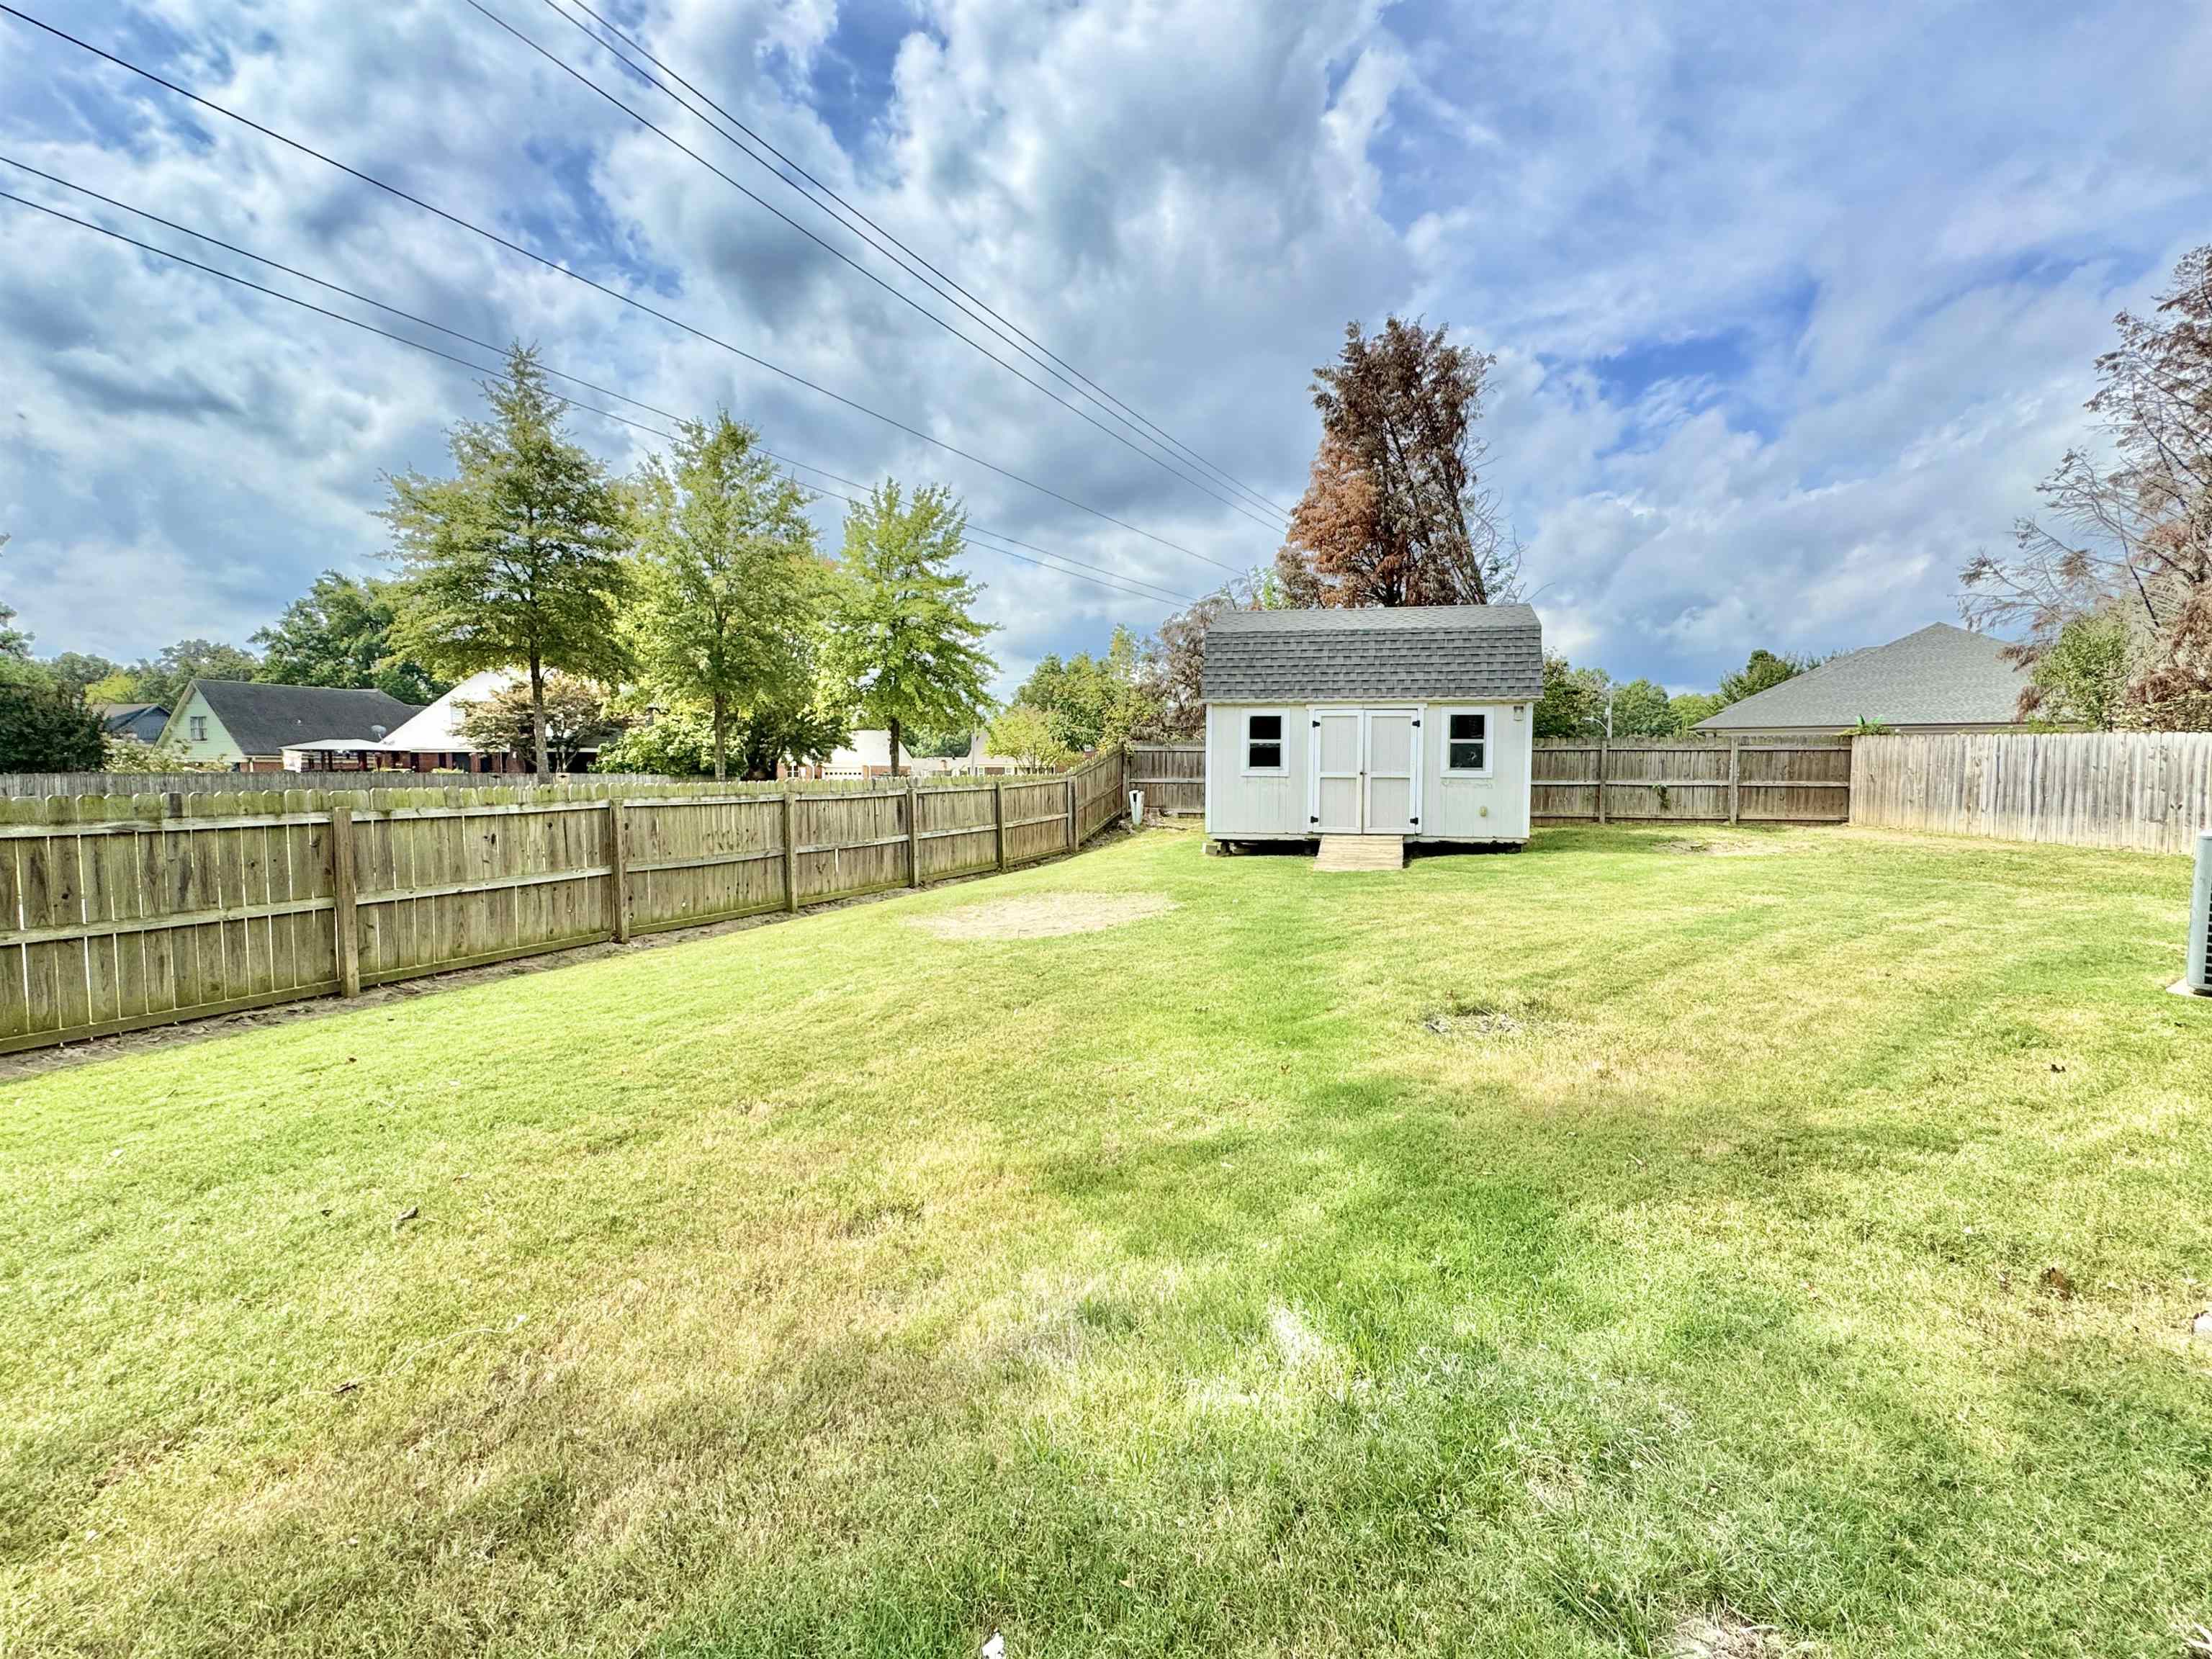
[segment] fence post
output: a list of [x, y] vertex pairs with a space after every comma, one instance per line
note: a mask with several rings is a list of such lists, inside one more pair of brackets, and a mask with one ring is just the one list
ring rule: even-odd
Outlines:
[[1728, 801], [1729, 805], [1729, 822], [1732, 824], [1738, 823], [1740, 817], [1741, 772], [1741, 734], [1730, 734]]
[[921, 842], [919, 828], [919, 793], [918, 781], [910, 774], [907, 782], [907, 818], [909, 887], [918, 889], [922, 885], [921, 866]]
[[1067, 827], [1068, 851], [1072, 853], [1079, 848], [1078, 819], [1078, 793], [1076, 776], [1072, 772], [1066, 779], [1067, 799]]
[[336, 956], [342, 996], [358, 997], [361, 988], [356, 906], [356, 884], [350, 807], [334, 805], [330, 812], [331, 872]]
[[1596, 823], [1602, 827], [1607, 822], [1606, 786], [1608, 771], [1609, 746], [1606, 739], [1601, 738], [1597, 752], [1596, 784]]
[[619, 799], [611, 797], [608, 800], [612, 932], [616, 943], [626, 943], [631, 939], [631, 928], [628, 863], [628, 829], [625, 805]]
[[1002, 872], [1007, 868], [1007, 848], [1005, 804], [1005, 779], [1001, 776], [995, 783], [994, 792], [997, 866]]
[[785, 908], [787, 912], [795, 912], [799, 908], [797, 884], [797, 849], [795, 832], [795, 793], [787, 788], [781, 798], [782, 860], [785, 890]]

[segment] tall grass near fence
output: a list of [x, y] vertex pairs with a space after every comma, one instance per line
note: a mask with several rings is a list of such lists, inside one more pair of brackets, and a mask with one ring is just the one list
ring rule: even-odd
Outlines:
[[820, 903], [1030, 863], [1076, 848], [1121, 813], [1127, 768], [1116, 751], [1064, 775], [863, 785], [509, 788], [56, 796], [0, 800], [0, 1053], [221, 1014], [589, 944]]

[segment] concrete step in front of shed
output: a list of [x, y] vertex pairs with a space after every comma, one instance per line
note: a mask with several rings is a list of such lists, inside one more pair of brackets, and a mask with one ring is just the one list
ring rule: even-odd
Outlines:
[[1366, 835], [1333, 835], [1322, 836], [1316, 869], [1319, 871], [1398, 871], [1405, 867], [1405, 837], [1399, 836]]

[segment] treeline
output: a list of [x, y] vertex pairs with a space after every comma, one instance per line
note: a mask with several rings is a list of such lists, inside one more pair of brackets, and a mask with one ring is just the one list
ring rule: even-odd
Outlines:
[[[326, 572], [247, 648], [191, 639], [127, 666], [75, 653], [40, 662], [0, 607], [0, 656], [19, 684], [40, 687], [35, 718], [0, 707], [0, 769], [86, 769], [121, 761], [89, 703], [175, 703], [195, 677], [377, 689], [422, 705], [480, 670], [512, 670], [511, 686], [465, 710], [467, 735], [483, 747], [522, 753], [544, 774], [587, 748], [616, 769], [772, 776], [781, 758], [821, 759], [861, 725], [890, 731], [895, 765], [909, 742], [960, 743], [988, 717], [996, 665], [982, 646], [992, 629], [973, 614], [981, 590], [955, 566], [964, 548], [965, 510], [947, 489], [882, 483], [848, 510], [837, 556], [827, 556], [805, 508], [811, 498], [762, 453], [757, 434], [728, 416], [680, 423], [670, 454], [652, 456], [635, 477], [618, 477], [562, 431], [563, 410], [530, 349], [514, 348], [501, 378], [484, 383], [489, 415], [450, 434], [451, 473], [392, 477], [385, 518], [398, 574], [384, 580]], [[158, 769], [166, 758], [149, 750], [137, 763]]]

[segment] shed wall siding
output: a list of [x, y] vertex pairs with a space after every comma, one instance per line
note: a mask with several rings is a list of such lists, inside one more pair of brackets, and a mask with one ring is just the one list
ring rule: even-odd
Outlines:
[[[1528, 838], [1534, 721], [1530, 707], [1507, 703], [1464, 702], [1413, 703], [1380, 697], [1368, 703], [1209, 703], [1206, 719], [1206, 831], [1223, 839], [1311, 836], [1308, 792], [1312, 712], [1318, 708], [1412, 707], [1423, 709], [1421, 839], [1520, 842]], [[1483, 712], [1489, 717], [1490, 775], [1485, 779], [1451, 775], [1444, 771], [1448, 713]], [[1246, 769], [1246, 716], [1255, 712], [1284, 714], [1285, 772], [1281, 776], [1253, 775]]]

